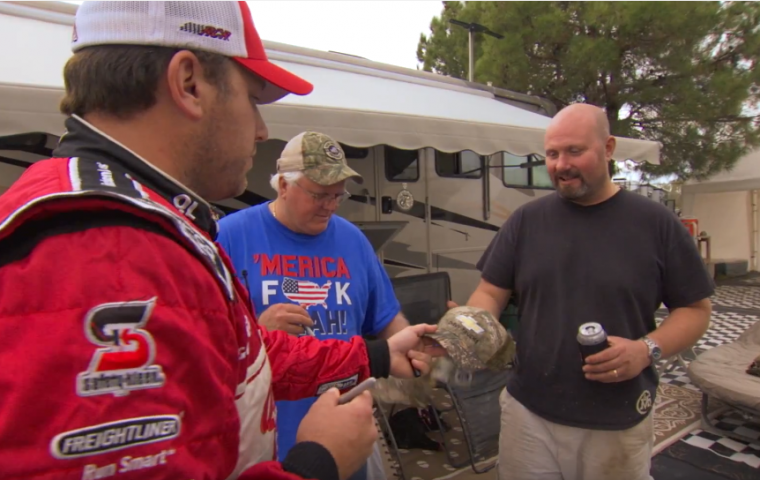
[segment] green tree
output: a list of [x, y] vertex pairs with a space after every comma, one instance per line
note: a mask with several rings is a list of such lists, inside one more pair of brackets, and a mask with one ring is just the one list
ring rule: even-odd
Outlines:
[[441, 15], [431, 20], [431, 35], [421, 35], [417, 55], [424, 70], [465, 79], [468, 73], [468, 35], [466, 29], [448, 23], [451, 18], [479, 23], [505, 36], [501, 40], [480, 34], [475, 35], [475, 80], [480, 83], [492, 82], [494, 86], [549, 99], [559, 109], [579, 101], [605, 108], [614, 135], [662, 142], [662, 166], [643, 165], [643, 172], [647, 177], [674, 174], [681, 179], [704, 178], [732, 166], [739, 157], [760, 144], [760, 2], [509, 2], [444, 2]]

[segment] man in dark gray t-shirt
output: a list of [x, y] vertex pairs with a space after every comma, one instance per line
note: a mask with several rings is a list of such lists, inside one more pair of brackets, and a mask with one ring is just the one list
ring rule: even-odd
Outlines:
[[[499, 464], [499, 479], [630, 480], [648, 479], [653, 438], [652, 415], [658, 380], [653, 364], [657, 358], [674, 355], [696, 343], [708, 326], [714, 287], [692, 238], [674, 213], [652, 200], [620, 189], [611, 180], [608, 167], [616, 143], [603, 110], [580, 103], [566, 108], [553, 118], [545, 137], [547, 168], [557, 192], [518, 208], [506, 221], [478, 263], [483, 278], [467, 304], [490, 310], [495, 315], [500, 315], [513, 292], [517, 297], [520, 319], [515, 370], [501, 399], [502, 411]], [[599, 322], [607, 333], [611, 346], [583, 362], [576, 337], [581, 324]], [[671, 313], [660, 328], [656, 328], [654, 312], [663, 303]]]

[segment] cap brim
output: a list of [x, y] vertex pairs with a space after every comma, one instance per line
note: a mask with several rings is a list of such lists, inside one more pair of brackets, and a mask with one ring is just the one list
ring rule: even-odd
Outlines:
[[258, 60], [235, 57], [234, 60], [250, 71], [264, 79], [266, 84], [261, 94], [259, 104], [265, 104], [272, 103], [277, 101], [289, 94], [306, 95], [313, 91], [313, 85], [307, 81], [284, 69], [266, 60]]
[[346, 165], [335, 165], [331, 165], [303, 170], [304, 175], [310, 180], [322, 186], [330, 186], [342, 181], [350, 179], [359, 184], [363, 184], [363, 177], [357, 172]]
[[460, 343], [460, 338], [456, 335], [450, 335], [445, 332], [439, 332], [424, 335], [434, 340], [447, 351], [448, 355], [452, 358], [459, 368], [470, 370], [481, 370], [486, 368], [485, 364], [471, 354], [468, 348]]
[[510, 334], [502, 346], [486, 363], [486, 365], [489, 369], [498, 371], [506, 369], [510, 363], [512, 363], [516, 354], [516, 344]]

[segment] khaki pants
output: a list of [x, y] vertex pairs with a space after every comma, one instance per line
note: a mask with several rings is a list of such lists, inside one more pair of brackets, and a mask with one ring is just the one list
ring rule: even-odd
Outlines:
[[653, 443], [653, 427], [652, 414], [639, 424], [630, 429], [622, 431], [605, 431], [584, 429], [560, 425], [547, 421], [531, 412], [515, 399], [504, 389], [500, 396], [501, 414], [500, 443], [498, 465], [498, 480], [653, 480], [649, 473]]

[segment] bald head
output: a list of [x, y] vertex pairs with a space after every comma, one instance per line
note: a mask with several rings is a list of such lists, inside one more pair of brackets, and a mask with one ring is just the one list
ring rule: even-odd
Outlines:
[[595, 203], [607, 198], [612, 192], [612, 184], [608, 169], [616, 144], [615, 137], [610, 135], [610, 126], [604, 111], [596, 106], [585, 104], [573, 104], [563, 109], [554, 116], [546, 130], [544, 141], [545, 146], [547, 170], [560, 195], [577, 203], [586, 205]]
[[571, 125], [577, 128], [593, 129], [593, 130], [603, 144], [606, 142], [610, 135], [610, 125], [604, 110], [593, 105], [578, 103], [567, 106], [564, 108], [553, 117], [547, 130], [553, 127]]

